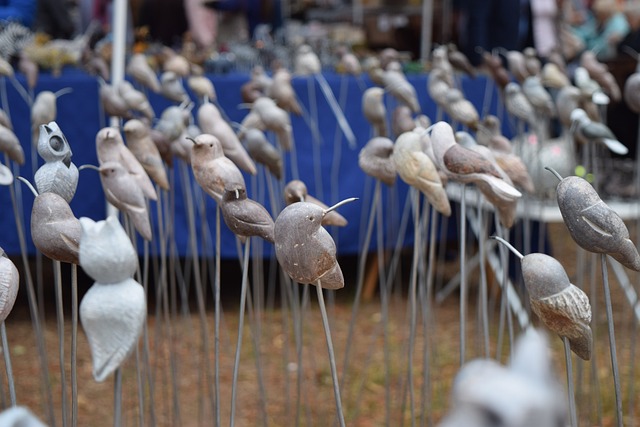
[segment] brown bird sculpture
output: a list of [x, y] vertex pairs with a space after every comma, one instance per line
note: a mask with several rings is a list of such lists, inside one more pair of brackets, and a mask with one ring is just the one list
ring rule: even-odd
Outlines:
[[126, 73], [134, 78], [138, 83], [156, 93], [160, 93], [161, 87], [160, 82], [156, 73], [150, 66], [146, 56], [141, 53], [136, 53], [131, 56], [126, 68]]
[[239, 188], [227, 187], [224, 192], [220, 206], [223, 217], [225, 222], [231, 231], [238, 236], [243, 243], [247, 237], [256, 236], [260, 237], [267, 241], [274, 243], [274, 222], [267, 210], [259, 203], [247, 197], [245, 188], [241, 187]]
[[302, 114], [302, 110], [298, 101], [294, 90], [291, 84], [291, 74], [284, 68], [279, 68], [273, 75], [273, 83], [265, 94], [275, 100], [276, 104], [281, 108], [289, 112], [299, 116]]
[[10, 128], [0, 125], [0, 152], [4, 153], [12, 160], [20, 165], [23, 165], [25, 161], [24, 152], [19, 140], [15, 134]]
[[286, 207], [278, 216], [274, 225], [274, 233], [276, 257], [279, 263], [287, 274], [295, 281], [302, 284], [311, 284], [327, 289], [339, 289], [344, 287], [344, 278], [336, 257], [336, 246], [330, 234], [322, 227], [322, 223], [327, 214], [346, 203], [357, 199], [348, 199], [328, 208], [324, 209], [316, 204], [305, 202], [294, 203]]
[[123, 128], [127, 146], [132, 153], [142, 166], [148, 175], [158, 186], [164, 190], [169, 190], [169, 184], [167, 174], [159, 150], [150, 135], [150, 130], [148, 126], [140, 120], [133, 119], [126, 122]]
[[358, 159], [358, 163], [361, 169], [368, 175], [384, 183], [389, 186], [393, 186], [395, 182], [397, 173], [395, 164], [391, 158], [394, 148], [393, 141], [385, 137], [375, 137], [367, 142], [367, 143], [360, 151]]
[[244, 141], [248, 152], [255, 161], [262, 164], [279, 180], [283, 175], [283, 161], [280, 153], [266, 138], [263, 132], [258, 129], [249, 129], [244, 132]]

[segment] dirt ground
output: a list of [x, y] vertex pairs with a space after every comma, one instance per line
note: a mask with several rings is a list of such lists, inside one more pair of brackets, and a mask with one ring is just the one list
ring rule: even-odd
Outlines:
[[[346, 272], [355, 269], [355, 259], [348, 259], [343, 267], [348, 285], [334, 296], [325, 293], [340, 380], [346, 424], [352, 426], [411, 425], [412, 415], [420, 426], [436, 423], [449, 407], [449, 389], [459, 366], [459, 300], [457, 291], [429, 311], [427, 330], [423, 329], [421, 308], [417, 306], [415, 338], [410, 352], [410, 288], [406, 279], [392, 290], [386, 322], [379, 295], [360, 305], [350, 342], [348, 368], [344, 376], [344, 358], [353, 311], [354, 277]], [[327, 349], [315, 288], [299, 287], [292, 290], [293, 300], [308, 301], [298, 316], [287, 299], [276, 293], [276, 304], [264, 303], [258, 311], [253, 307], [247, 312], [240, 360], [235, 417], [237, 426], [274, 425], [332, 426], [336, 409]], [[215, 395], [214, 314], [211, 294], [207, 296], [205, 326], [201, 321], [196, 304], [182, 305], [151, 305], [147, 326], [148, 348], [143, 338], [123, 368], [123, 425], [192, 426], [214, 426], [217, 401]], [[594, 359], [586, 363], [573, 356], [580, 425], [615, 425], [613, 386], [598, 256], [586, 255], [586, 271], [595, 270], [596, 280], [583, 280], [582, 286], [590, 296], [594, 311]], [[27, 308], [23, 303], [6, 321], [18, 403], [29, 407], [45, 421], [49, 420], [35, 336]], [[635, 367], [635, 333], [632, 310], [610, 269], [618, 355], [623, 390], [625, 425], [633, 425], [639, 404], [634, 385], [640, 375]], [[78, 337], [78, 426], [109, 426], [113, 424], [114, 376], [99, 384], [93, 380], [89, 345], [81, 328]], [[231, 388], [238, 322], [238, 307], [236, 294], [224, 300], [219, 347], [219, 406], [222, 425], [228, 424], [231, 408]], [[55, 312], [48, 307], [44, 326], [50, 388], [57, 425], [62, 425], [62, 388]], [[469, 309], [467, 313], [467, 361], [485, 354], [477, 308], [478, 269], [469, 271]], [[562, 224], [551, 224], [548, 231], [554, 255], [563, 263], [573, 283], [578, 284], [578, 250]], [[490, 354], [495, 358], [499, 331], [499, 289], [490, 273]], [[71, 321], [67, 304], [64, 337], [64, 361], [67, 395], [70, 403], [70, 377]], [[561, 382], [565, 378], [564, 355], [560, 339], [550, 335], [554, 367]], [[459, 269], [455, 247], [438, 270], [445, 284]], [[506, 336], [499, 356], [503, 363], [507, 360], [509, 345]], [[2, 375], [2, 404], [8, 403], [7, 381]], [[234, 280], [221, 286], [240, 288], [240, 282]], [[638, 277], [627, 271], [634, 285]], [[410, 277], [405, 264], [402, 278]], [[296, 335], [303, 337], [297, 348]], [[476, 251], [472, 243], [469, 253]]]

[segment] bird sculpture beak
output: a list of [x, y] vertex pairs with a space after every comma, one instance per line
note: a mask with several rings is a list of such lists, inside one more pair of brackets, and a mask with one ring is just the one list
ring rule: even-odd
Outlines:
[[68, 153], [62, 160], [63, 164], [68, 168], [70, 168], [71, 162], [71, 153]]
[[194, 145], [198, 145], [198, 143], [194, 138], [187, 136], [188, 137], [184, 137], [188, 140], [192, 141]]
[[85, 169], [91, 169], [95, 170], [99, 172], [100, 170], [100, 168], [94, 165], [89, 164], [85, 164], [78, 167], [78, 169], [79, 171]]
[[324, 216], [328, 213], [348, 203], [358, 200], [358, 198], [354, 197], [353, 197], [341, 201], [323, 211], [323, 216]]

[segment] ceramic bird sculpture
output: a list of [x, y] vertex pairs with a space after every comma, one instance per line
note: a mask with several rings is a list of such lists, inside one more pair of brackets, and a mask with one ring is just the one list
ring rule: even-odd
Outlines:
[[73, 213], [67, 201], [55, 193], [41, 193], [35, 199], [31, 214], [31, 234], [34, 245], [46, 256], [53, 260], [79, 265], [79, 244], [81, 233], [80, 223]]
[[161, 88], [160, 93], [166, 98], [172, 101], [177, 103], [181, 103], [189, 100], [188, 94], [185, 89], [179, 76], [175, 73], [171, 71], [166, 71], [161, 74], [160, 81]]
[[556, 97], [556, 107], [558, 118], [563, 126], [568, 130], [572, 125], [571, 113], [576, 109], [580, 107], [581, 97], [580, 91], [577, 87], [570, 85], [561, 88]]
[[157, 123], [155, 124], [154, 129], [163, 134], [170, 142], [180, 137], [186, 126], [183, 115], [183, 109], [178, 106], [170, 106], [163, 111]]
[[22, 406], [12, 406], [0, 412], [0, 425], [7, 427], [46, 427], [46, 425], [42, 422], [28, 409]]
[[452, 388], [452, 406], [448, 413], [437, 427], [495, 427], [499, 425], [513, 427], [556, 427], [566, 425], [568, 416], [566, 397], [552, 369], [549, 346], [545, 335], [529, 327], [518, 340], [509, 365], [503, 366], [493, 359], [475, 359], [465, 364], [455, 377]]
[[422, 134], [415, 132], [407, 132], [399, 136], [396, 140], [391, 158], [395, 165], [397, 172], [403, 181], [421, 191], [433, 207], [443, 215], [448, 216], [451, 214], [451, 209], [447, 195], [435, 165], [425, 151], [426, 149]]
[[263, 132], [258, 129], [249, 129], [244, 132], [244, 141], [248, 152], [255, 161], [262, 164], [279, 180], [283, 175], [283, 161], [280, 153], [266, 138]]
[[575, 176], [570, 176], [563, 178], [554, 171], [549, 169], [560, 181], [557, 187], [557, 202], [564, 221], [574, 241], [584, 249], [591, 252], [608, 254], [628, 268], [640, 272], [640, 257], [634, 243], [630, 240], [629, 231], [620, 216], [602, 201], [592, 185], [582, 178]]
[[126, 119], [130, 119], [134, 117], [129, 107], [124, 99], [116, 88], [101, 79], [98, 79], [100, 84], [99, 91], [99, 97], [105, 113], [110, 116]]
[[448, 50], [446, 46], [438, 46], [433, 50], [432, 55], [432, 68], [440, 70], [444, 72], [448, 77], [450, 86], [454, 87], [453, 73], [454, 75], [454, 69], [449, 59]]
[[488, 115], [483, 118], [479, 127], [479, 130], [476, 135], [477, 142], [481, 145], [487, 146], [494, 150], [506, 152], [511, 152], [512, 148], [511, 141], [503, 136], [500, 119], [493, 115]]
[[386, 109], [384, 102], [384, 92], [383, 88], [373, 87], [366, 90], [365, 91], [362, 96], [362, 110], [365, 117], [373, 128], [376, 136], [387, 136]]
[[12, 160], [20, 165], [23, 165], [25, 160], [24, 156], [24, 152], [19, 140], [15, 134], [10, 128], [0, 125], [0, 151], [6, 155]]
[[172, 49], [167, 47], [163, 47], [161, 54], [163, 71], [167, 72], [171, 72], [175, 73], [178, 77], [185, 77], [189, 75], [191, 68], [188, 60], [183, 56], [177, 53]]
[[465, 54], [458, 50], [455, 44], [451, 43], [447, 45], [447, 53], [448, 59], [454, 69], [471, 77], [475, 79], [476, 71]]
[[152, 233], [148, 210], [145, 195], [133, 176], [128, 172], [122, 164], [114, 161], [109, 161], [101, 164], [99, 169], [102, 186], [107, 200], [118, 209], [126, 213], [131, 219], [136, 229], [146, 241], [152, 240]]
[[240, 90], [241, 92], [241, 97], [243, 102], [248, 104], [252, 104], [257, 99], [262, 96], [265, 96], [265, 93], [260, 89], [258, 84], [254, 80], [249, 80], [241, 86]]
[[445, 122], [438, 122], [430, 127], [428, 131], [436, 165], [447, 175], [452, 179], [462, 183], [483, 182], [489, 184], [495, 193], [508, 199], [521, 197], [520, 193], [502, 179], [500, 173], [487, 158], [456, 143], [455, 136], [450, 125]]
[[269, 242], [274, 243], [274, 222], [267, 210], [259, 203], [248, 198], [246, 194], [246, 189], [242, 187], [239, 188], [227, 187], [224, 192], [220, 206], [223, 216], [225, 222], [231, 231], [235, 234], [244, 242], [247, 237], [257, 236]]
[[410, 108], [405, 105], [398, 105], [392, 113], [391, 121], [391, 125], [392, 131], [396, 137], [403, 133], [411, 131], [416, 128], [416, 124], [413, 117]]
[[48, 124], [40, 126], [40, 134], [37, 147], [38, 152], [40, 156], [46, 162], [36, 172], [34, 178], [37, 190], [39, 194], [50, 192], [56, 193], [60, 196], [69, 204], [76, 191], [79, 175], [78, 169], [71, 161], [72, 152], [69, 143], [55, 121]]
[[395, 164], [391, 158], [394, 148], [393, 141], [384, 137], [377, 137], [370, 140], [362, 149], [359, 154], [358, 163], [361, 169], [368, 175], [383, 182], [389, 186], [393, 186], [395, 182], [397, 173]]
[[463, 93], [459, 89], [452, 88], [445, 94], [445, 99], [444, 110], [448, 113], [452, 120], [461, 123], [474, 131], [478, 129], [479, 119], [479, 115], [474, 105], [464, 97]]
[[0, 322], [5, 321], [13, 308], [17, 295], [19, 287], [19, 273], [16, 267], [6, 254], [2, 248], [0, 248]]
[[556, 89], [562, 89], [563, 87], [571, 85], [570, 81], [566, 74], [555, 64], [548, 62], [542, 68], [540, 77], [541, 83], [544, 87]]
[[534, 253], [523, 256], [502, 238], [492, 237], [505, 245], [520, 258], [522, 266], [522, 273], [531, 304], [532, 309], [546, 326], [562, 338], [568, 338], [572, 349], [582, 360], [590, 360], [592, 351], [592, 332], [590, 328], [591, 316], [591, 309], [588, 297], [582, 290], [571, 283], [562, 265], [553, 257], [540, 253]]
[[387, 70], [382, 76], [385, 91], [392, 95], [400, 102], [410, 107], [413, 113], [418, 113], [421, 111], [417, 96], [416, 91], [412, 84], [409, 82], [401, 71]]
[[151, 138], [148, 126], [138, 119], [133, 119], [126, 122], [123, 128], [127, 146], [132, 153], [142, 166], [150, 178], [161, 188], [165, 190], [169, 190], [169, 184], [167, 174], [161, 157], [158, 148]]
[[428, 75], [427, 89], [430, 97], [440, 108], [445, 108], [447, 93], [453, 88], [453, 84], [449, 82], [451, 76], [446, 74], [444, 70], [435, 68]]
[[161, 89], [160, 83], [156, 73], [151, 67], [145, 55], [140, 53], [132, 55], [130, 58], [126, 68], [126, 73], [131, 76], [140, 84], [156, 93], [159, 93]]
[[146, 317], [146, 298], [144, 290], [141, 285], [131, 278], [137, 267], [137, 255], [125, 231], [114, 216], [110, 216], [107, 220], [95, 222], [89, 218], [81, 217], [82, 234], [80, 242], [80, 265], [95, 282], [82, 299], [79, 309], [80, 319], [91, 350], [93, 366], [93, 376], [96, 381], [102, 382], [123, 363], [126, 358], [132, 353], [141, 334]]
[[220, 141], [213, 135], [204, 133], [192, 140], [193, 144], [191, 158], [191, 164], [193, 173], [196, 180], [203, 190], [215, 200], [220, 205], [226, 188], [246, 188], [244, 179], [236, 164], [225, 156]]
[[588, 99], [600, 105], [606, 105], [610, 103], [609, 96], [604, 93], [603, 89], [597, 81], [591, 78], [588, 71], [584, 67], [578, 66], [574, 72], [574, 80], [576, 87], [580, 88], [581, 95], [584, 99]]
[[540, 77], [536, 76], [529, 76], [524, 81], [522, 85], [522, 91], [533, 107], [538, 113], [548, 118], [555, 117], [555, 105], [549, 92], [542, 85]]
[[509, 82], [511, 82], [511, 78], [508, 71], [502, 66], [502, 63], [499, 57], [491, 53], [486, 51], [482, 51], [482, 57], [483, 63], [487, 68], [492, 79], [496, 84], [500, 90], [504, 90], [504, 89]]
[[131, 174], [135, 181], [142, 191], [145, 197], [152, 200], [157, 200], [157, 195], [152, 182], [143, 167], [130, 150], [125, 146], [124, 141], [118, 129], [111, 127], [107, 127], [100, 130], [96, 136], [96, 140], [97, 156], [100, 164], [107, 162], [115, 162], [120, 163], [129, 174]]
[[296, 75], [306, 76], [318, 74], [321, 72], [321, 61], [309, 45], [304, 44], [298, 47], [294, 61], [294, 70]]
[[541, 62], [537, 55], [536, 49], [532, 47], [528, 47], [523, 50], [524, 60], [524, 64], [526, 69], [529, 76], [538, 76], [541, 71]]
[[525, 63], [525, 57], [523, 53], [519, 51], [515, 50], [505, 51], [505, 56], [507, 60], [509, 71], [517, 81], [521, 84], [530, 74], [527, 69]]
[[505, 106], [508, 112], [517, 118], [527, 123], [532, 127], [536, 126], [535, 112], [533, 107], [528, 99], [523, 93], [520, 86], [516, 83], [512, 82], [505, 87]]
[[302, 110], [298, 101], [294, 90], [291, 84], [291, 74], [284, 68], [279, 68], [273, 75], [273, 83], [265, 94], [275, 100], [276, 104], [281, 108], [291, 113], [298, 115], [302, 115]]
[[255, 88], [263, 94], [264, 94], [270, 90], [270, 87], [273, 83], [273, 79], [269, 76], [267, 74], [262, 66], [258, 65], [252, 68], [251, 73], [251, 79], [250, 81], [254, 83]]
[[267, 97], [259, 97], [253, 104], [251, 113], [255, 113], [267, 130], [269, 130], [275, 133], [279, 145], [283, 151], [290, 151], [293, 146], [293, 133], [289, 113], [283, 109], [277, 106], [273, 100]]
[[33, 141], [34, 146], [37, 142], [39, 134], [39, 126], [42, 124], [46, 124], [56, 120], [57, 114], [57, 98], [63, 95], [63, 94], [71, 92], [71, 89], [63, 89], [57, 92], [43, 91], [38, 94], [32, 104], [31, 109], [32, 143]]
[[359, 76], [362, 72], [362, 67], [356, 55], [351, 52], [348, 47], [343, 47], [337, 51], [339, 59], [336, 69], [340, 72], [346, 73], [355, 76]]
[[151, 122], [155, 117], [155, 113], [146, 95], [142, 92], [135, 89], [131, 83], [125, 80], [122, 80], [117, 84], [116, 89], [129, 109], [139, 113]]
[[[284, 189], [284, 198], [287, 205], [300, 202], [312, 203], [323, 209], [328, 209], [327, 205], [318, 199], [308, 194], [307, 186], [302, 180], [293, 180], [288, 182]], [[322, 225], [327, 226], [332, 226], [345, 227], [348, 223], [346, 218], [342, 215], [334, 210], [329, 210], [323, 216], [322, 221]]]
[[344, 279], [339, 265], [336, 258], [336, 245], [331, 236], [322, 226], [323, 219], [327, 214], [343, 204], [357, 199], [348, 199], [328, 208], [324, 209], [316, 204], [305, 202], [294, 203], [286, 207], [278, 216], [275, 222], [274, 231], [276, 258], [286, 273], [295, 281], [302, 284], [312, 284], [327, 289], [339, 289], [344, 287]]
[[257, 172], [255, 164], [242, 145], [238, 137], [229, 124], [225, 121], [217, 107], [211, 103], [205, 103], [198, 108], [197, 117], [199, 126], [202, 132], [216, 136], [222, 145], [224, 155], [230, 159], [240, 168], [254, 176]]
[[578, 138], [587, 143], [601, 143], [614, 153], [625, 156], [628, 152], [628, 148], [620, 142], [610, 129], [603, 123], [592, 121], [584, 110], [580, 109], [576, 109], [571, 114], [573, 132]]
[[615, 78], [606, 65], [598, 61], [593, 51], [589, 50], [585, 50], [581, 55], [580, 60], [580, 65], [586, 69], [590, 77], [596, 81], [601, 86], [605, 93], [611, 97], [616, 102], [621, 101], [621, 91], [619, 86], [617, 83]]
[[24, 54], [19, 54], [18, 67], [19, 71], [25, 75], [25, 79], [27, 83], [27, 87], [32, 91], [34, 90], [37, 84], [39, 76], [39, 67], [37, 63], [29, 58]]
[[187, 81], [188, 86], [195, 95], [200, 99], [206, 101], [204, 102], [217, 100], [215, 88], [212, 82], [208, 77], [204, 76], [190, 76]]

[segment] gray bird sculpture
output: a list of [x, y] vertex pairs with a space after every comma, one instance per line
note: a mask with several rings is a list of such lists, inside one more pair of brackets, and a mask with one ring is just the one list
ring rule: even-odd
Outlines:
[[289, 113], [283, 109], [277, 106], [273, 100], [267, 97], [259, 97], [253, 104], [251, 112], [256, 114], [266, 129], [275, 133], [279, 145], [283, 151], [290, 151], [293, 146], [293, 133]]
[[465, 126], [475, 131], [478, 129], [479, 121], [479, 115], [474, 105], [464, 97], [463, 93], [459, 89], [452, 88], [445, 94], [445, 103], [443, 107], [453, 121], [461, 123]]
[[557, 187], [557, 201], [564, 221], [574, 241], [584, 249], [591, 252], [608, 254], [628, 268], [640, 272], [640, 257], [634, 243], [630, 240], [629, 231], [619, 215], [603, 202], [593, 187], [585, 179], [575, 176], [571, 176], [563, 178], [554, 171], [549, 169], [560, 181]]
[[377, 137], [368, 141], [359, 153], [358, 162], [361, 169], [368, 175], [384, 183], [389, 186], [393, 186], [395, 182], [397, 173], [395, 164], [391, 158], [394, 148], [393, 141], [384, 137]]
[[572, 129], [575, 135], [585, 143], [601, 143], [614, 153], [625, 156], [628, 152], [628, 148], [620, 142], [610, 129], [603, 123], [592, 121], [584, 110], [580, 109], [576, 109], [571, 113]]
[[191, 140], [193, 142], [191, 158], [191, 164], [193, 173], [196, 180], [203, 190], [218, 203], [221, 203], [226, 187], [233, 188], [246, 188], [245, 182], [242, 174], [234, 162], [225, 156], [220, 141], [213, 135], [204, 133]]
[[46, 162], [35, 173], [34, 178], [36, 187], [39, 194], [50, 192], [56, 193], [60, 196], [68, 203], [72, 200], [78, 184], [79, 172], [77, 168], [71, 161], [72, 152], [69, 143], [55, 121], [48, 124], [40, 126], [40, 135], [38, 141], [37, 149], [40, 156]]
[[108, 162], [116, 162], [122, 165], [127, 172], [135, 179], [135, 181], [142, 191], [145, 197], [152, 200], [157, 200], [157, 195], [152, 182], [144, 168], [129, 149], [125, 146], [124, 141], [118, 129], [111, 127], [107, 127], [100, 130], [96, 136], [96, 140], [97, 156], [100, 164]]
[[116, 88], [108, 83], [101, 79], [98, 79], [99, 83], [99, 97], [105, 113], [110, 116], [125, 119], [130, 119], [134, 117], [127, 103]]
[[255, 161], [262, 164], [279, 180], [283, 175], [283, 161], [280, 153], [267, 139], [262, 131], [258, 129], [247, 129], [244, 133], [244, 139], [246, 148], [248, 152]]
[[535, 117], [535, 111], [529, 100], [527, 98], [523, 93], [520, 86], [516, 83], [512, 82], [505, 87], [505, 97], [504, 101], [506, 109], [510, 114], [534, 127], [537, 125]]
[[221, 201], [220, 207], [225, 222], [231, 231], [239, 237], [244, 242], [247, 237], [257, 236], [269, 242], [274, 243], [274, 222], [267, 210], [259, 203], [247, 197], [245, 188], [239, 188], [227, 187]]
[[562, 265], [553, 257], [540, 253], [534, 253], [523, 256], [501, 237], [492, 237], [504, 244], [520, 258], [523, 277], [533, 311], [548, 328], [563, 338], [567, 338], [574, 353], [584, 360], [590, 360], [593, 346], [592, 332], [590, 327], [591, 317], [591, 308], [588, 297], [585, 292], [571, 283]]
[[539, 76], [529, 76], [524, 81], [522, 85], [522, 91], [536, 111], [545, 117], [550, 118], [555, 117], [555, 105], [549, 92], [544, 87]]
[[322, 226], [322, 220], [330, 212], [346, 203], [357, 200], [354, 198], [343, 201], [325, 210], [316, 204], [304, 202], [294, 203], [286, 207], [278, 216], [275, 222], [274, 231], [276, 258], [286, 273], [295, 281], [302, 284], [311, 284], [327, 289], [339, 289], [345, 286], [342, 272], [336, 258], [336, 245], [331, 236]]
[[160, 92], [163, 96], [171, 101], [178, 103], [181, 103], [189, 100], [189, 97], [183, 85], [180, 77], [174, 72], [170, 71], [166, 71], [161, 74], [160, 83], [161, 88]]

